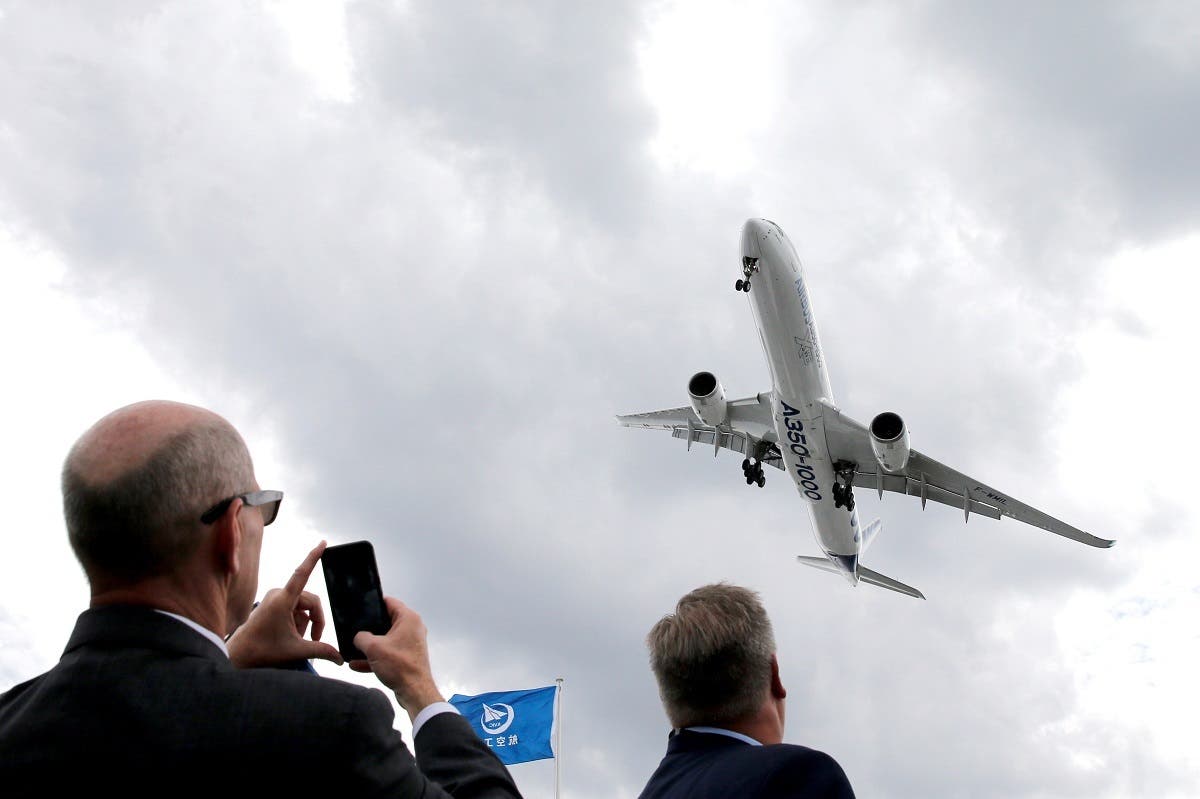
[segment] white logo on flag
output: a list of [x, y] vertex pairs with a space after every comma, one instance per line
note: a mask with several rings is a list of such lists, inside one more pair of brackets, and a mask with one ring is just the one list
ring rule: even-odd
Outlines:
[[480, 722], [483, 729], [488, 733], [494, 735], [505, 732], [513, 722], [515, 715], [512, 706], [502, 703], [491, 705], [484, 703]]

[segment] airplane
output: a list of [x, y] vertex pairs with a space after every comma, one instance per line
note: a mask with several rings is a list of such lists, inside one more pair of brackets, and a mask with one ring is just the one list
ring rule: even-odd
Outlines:
[[996, 519], [1008, 517], [1094, 547], [1111, 547], [1115, 542], [1086, 533], [911, 448], [907, 426], [899, 414], [889, 411], [878, 413], [867, 427], [844, 414], [834, 401], [804, 269], [795, 247], [777, 223], [764, 219], [748, 219], [741, 231], [742, 273], [734, 289], [748, 294], [772, 381], [772, 389], [747, 398], [727, 400], [723, 386], [711, 371], [696, 372], [687, 383], [690, 407], [616, 416], [622, 426], [670, 430], [674, 438], [712, 446], [714, 457], [723, 448], [745, 455], [741, 468], [747, 485], [765, 486], [764, 464], [788, 472], [808, 507], [816, 540], [825, 557], [797, 556], [803, 565], [843, 575], [853, 587], [862, 582], [924, 600], [921, 591], [863, 566], [859, 560], [882, 528], [880, 519], [861, 526], [853, 489], [895, 492], [919, 497], [923, 510], [929, 500], [961, 509], [967, 522], [972, 513]]

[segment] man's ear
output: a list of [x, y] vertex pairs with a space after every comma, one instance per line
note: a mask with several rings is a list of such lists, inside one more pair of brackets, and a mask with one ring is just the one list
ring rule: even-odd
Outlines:
[[787, 693], [781, 681], [778, 662], [775, 654], [771, 655], [771, 693], [773, 698], [778, 699], [786, 699]]
[[223, 514], [213, 524], [214, 554], [220, 569], [229, 577], [237, 575], [240, 569], [239, 555], [242, 532], [239, 513], [244, 501], [235, 498]]

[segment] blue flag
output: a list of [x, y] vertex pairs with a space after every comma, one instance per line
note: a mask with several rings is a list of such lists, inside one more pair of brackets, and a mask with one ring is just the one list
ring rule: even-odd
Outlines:
[[556, 685], [543, 688], [503, 692], [492, 692], [475, 696], [453, 695], [449, 700], [467, 720], [480, 737], [504, 763], [508, 765], [555, 757], [551, 741], [555, 709]]

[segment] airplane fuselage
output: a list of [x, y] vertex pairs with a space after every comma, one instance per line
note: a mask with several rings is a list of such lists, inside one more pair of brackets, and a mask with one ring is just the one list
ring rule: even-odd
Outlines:
[[836, 506], [833, 493], [837, 470], [829, 455], [822, 420], [826, 406], [835, 406], [803, 266], [791, 242], [778, 226], [764, 219], [750, 219], [743, 226], [741, 247], [744, 263], [751, 262], [754, 270], [748, 295], [772, 378], [772, 409], [777, 443], [791, 478], [808, 507], [818, 545], [852, 583], [857, 582], [857, 562], [863, 543], [858, 511]]

